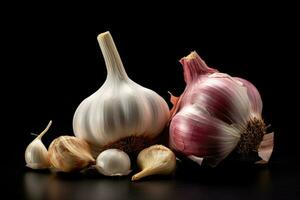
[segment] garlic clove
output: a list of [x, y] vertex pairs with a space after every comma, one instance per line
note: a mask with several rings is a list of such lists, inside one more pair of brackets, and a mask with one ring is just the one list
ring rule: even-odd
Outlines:
[[122, 176], [127, 175], [133, 170], [130, 170], [131, 164], [129, 156], [123, 151], [118, 149], [108, 149], [100, 153], [96, 160], [96, 169], [102, 174], [108, 176]]
[[42, 140], [35, 140], [28, 146], [25, 152], [25, 154], [26, 166], [33, 169], [42, 169], [47, 168], [49, 167], [49, 163], [47, 158], [48, 156], [48, 152], [46, 148], [42, 142], [40, 141]]
[[133, 176], [132, 177], [132, 181], [135, 181], [147, 176], [154, 175], [166, 175], [170, 174], [175, 171], [176, 163], [176, 158], [174, 153], [168, 148], [162, 145], [154, 145], [145, 149], [140, 152], [137, 158], [137, 163], [139, 167], [142, 171], [139, 172]]
[[49, 167], [48, 154], [48, 152], [41, 140], [43, 136], [48, 130], [50, 127], [52, 123], [52, 121], [50, 121], [45, 129], [28, 145], [25, 151], [25, 156], [26, 166], [33, 169], [44, 169]]
[[94, 159], [91, 154], [90, 149], [90, 148], [87, 142], [79, 138], [77, 138], [73, 136], [61, 136], [52, 141], [52, 142], [49, 147], [49, 159], [51, 166], [55, 168], [58, 171], [68, 172], [77, 171], [82, 169], [86, 167], [90, 164], [94, 163]]

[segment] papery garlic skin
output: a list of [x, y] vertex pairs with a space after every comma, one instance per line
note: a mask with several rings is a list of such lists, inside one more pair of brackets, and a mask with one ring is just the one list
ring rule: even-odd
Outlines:
[[51, 165], [55, 170], [65, 172], [69, 172], [81, 170], [89, 165], [94, 163], [94, 159], [91, 154], [89, 145], [83, 140], [79, 138], [77, 138], [73, 136], [61, 136], [52, 141], [52, 142], [49, 147], [48, 154], [49, 152], [49, 160]]
[[[129, 79], [125, 71], [121, 60], [109, 31], [101, 34], [97, 38], [104, 57], [107, 69], [107, 76], [106, 80], [99, 90], [83, 101], [76, 110], [73, 120], [73, 129], [76, 136], [85, 140], [92, 144], [102, 147], [112, 144], [129, 137], [138, 137], [148, 139], [154, 138], [161, 133], [169, 119], [169, 109], [167, 104], [163, 98], [153, 91], [143, 87]], [[136, 149], [128, 147], [125, 151], [135, 150]], [[122, 148], [122, 143], [119, 147]]]
[[122, 176], [127, 175], [131, 172], [130, 168], [131, 166], [131, 162], [129, 157], [125, 152], [118, 149], [108, 149], [100, 153], [96, 160], [96, 167], [101, 174], [108, 176]]
[[[183, 155], [191, 156], [192, 160], [196, 161], [195, 158], [197, 157], [204, 158], [208, 161], [210, 165], [214, 166], [223, 159], [235, 148], [238, 143], [240, 137], [238, 128], [227, 124], [210, 116], [205, 114], [206, 111], [202, 111], [191, 105], [185, 107], [179, 112], [175, 116], [172, 120], [170, 127], [170, 147], [178, 152], [185, 154]], [[201, 164], [202, 160], [198, 163]]]
[[[233, 78], [236, 80], [242, 82], [242, 84], [245, 88], [246, 87], [249, 100], [250, 104], [251, 104], [252, 114], [260, 114], [262, 113], [262, 109], [263, 105], [261, 97], [257, 89], [253, 84], [246, 80], [241, 78], [235, 77]], [[257, 117], [259, 117], [258, 115]]]
[[176, 167], [176, 158], [174, 153], [168, 148], [162, 145], [153, 145], [145, 149], [140, 152], [137, 158], [137, 163], [141, 171], [132, 176], [132, 181], [140, 180], [141, 178], [152, 175], [168, 175], [174, 172]]
[[[187, 84], [185, 90], [179, 99], [172, 98], [176, 104], [172, 110], [172, 117], [170, 125], [170, 146], [175, 150], [187, 156], [202, 165], [203, 158], [208, 165], [215, 166], [231, 153], [236, 147], [240, 153], [246, 154], [252, 151], [258, 151], [258, 147], [266, 133], [266, 127], [261, 117], [262, 103], [259, 93], [255, 87], [249, 82], [243, 79], [229, 76], [228, 74], [220, 73], [216, 70], [208, 67], [195, 51], [181, 60], [184, 70], [184, 77]], [[270, 150], [273, 147], [269, 146]]]
[[33, 169], [45, 169], [49, 167], [48, 154], [48, 152], [41, 140], [43, 136], [48, 130], [50, 127], [52, 123], [52, 121], [50, 121], [46, 128], [28, 145], [25, 151], [25, 156], [26, 166]]

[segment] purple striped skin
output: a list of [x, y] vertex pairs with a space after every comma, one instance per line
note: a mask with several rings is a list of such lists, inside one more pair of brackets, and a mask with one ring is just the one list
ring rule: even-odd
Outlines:
[[187, 156], [194, 156], [210, 160], [207, 165], [215, 166], [225, 158], [237, 145], [244, 128], [249, 120], [253, 117], [261, 118], [262, 104], [261, 98], [256, 88], [249, 82], [240, 78], [234, 78], [226, 74], [220, 73], [216, 70], [208, 67], [195, 51], [188, 56], [180, 60], [183, 66], [185, 83], [187, 84], [185, 90], [174, 107], [174, 111], [170, 123], [170, 146], [176, 151]]
[[[218, 150], [219, 149], [217, 144], [218, 140], [219, 130], [217, 126], [214, 122], [210, 122], [202, 115], [195, 115], [188, 113], [181, 112], [173, 118], [171, 127], [170, 128], [170, 132], [172, 133], [171, 142], [174, 146], [175, 144], [176, 149], [188, 155], [195, 155], [195, 152], [199, 152], [196, 155], [200, 157], [207, 156], [205, 155], [219, 153]], [[189, 141], [186, 145], [185, 141]], [[197, 123], [200, 121], [201, 123]]]

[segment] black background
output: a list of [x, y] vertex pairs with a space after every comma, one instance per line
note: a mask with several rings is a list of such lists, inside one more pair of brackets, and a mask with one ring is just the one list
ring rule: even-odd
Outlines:
[[[5, 123], [10, 129], [5, 135], [11, 140], [3, 145], [4, 149], [13, 148], [13, 156], [9, 155], [3, 165], [9, 171], [6, 175], [14, 185], [4, 183], [4, 187], [17, 188], [14, 193], [20, 198], [33, 198], [28, 192], [28, 184], [35, 186], [30, 177], [38, 181], [52, 179], [49, 174], [41, 174], [27, 171], [24, 167], [24, 150], [33, 138], [30, 133], [37, 133], [45, 127], [49, 120], [53, 119], [53, 126], [43, 140], [47, 147], [53, 139], [60, 135], [72, 135], [72, 116], [80, 102], [98, 89], [106, 78], [106, 69], [96, 38], [99, 33], [109, 30], [114, 38], [128, 75], [134, 81], [157, 92], [169, 103], [168, 90], [179, 96], [185, 87], [181, 66], [178, 60], [195, 49], [208, 65], [228, 74], [244, 78], [252, 82], [261, 93], [264, 104], [263, 113], [266, 123], [271, 124], [270, 131], [275, 131], [275, 150], [269, 166], [261, 168], [244, 166], [231, 169], [230, 165], [213, 170], [203, 171], [197, 168], [187, 173], [179, 172], [179, 178], [149, 180], [139, 185], [133, 185], [126, 178], [117, 180], [104, 178], [89, 180], [75, 179], [66, 183], [57, 179], [58, 187], [85, 188], [92, 184], [91, 190], [86, 189], [76, 195], [94, 194], [100, 184], [107, 198], [113, 197], [114, 189], [127, 187], [126, 193], [120, 193], [118, 197], [143, 197], [150, 192], [156, 193], [159, 188], [165, 188], [162, 196], [147, 196], [151, 198], [179, 198], [183, 196], [213, 198], [264, 198], [292, 199], [300, 189], [295, 180], [299, 180], [297, 149], [299, 134], [297, 127], [297, 87], [298, 49], [296, 12], [292, 5], [273, 4], [217, 5], [210, 7], [200, 3], [190, 2], [173, 3], [165, 5], [144, 3], [125, 4], [114, 2], [110, 4], [92, 4], [72, 3], [65, 5], [58, 3], [27, 3], [9, 6], [9, 11], [4, 15], [5, 35], [2, 39], [6, 47], [4, 57], [8, 61], [2, 66], [8, 70], [2, 73], [3, 78], [9, 77], [3, 85], [6, 93], [4, 100], [9, 103], [3, 109], [8, 110]], [[267, 190], [260, 190], [252, 186], [261, 184], [261, 174], [268, 174]], [[172, 192], [179, 188], [178, 194]], [[249, 188], [251, 195], [247, 196]]]

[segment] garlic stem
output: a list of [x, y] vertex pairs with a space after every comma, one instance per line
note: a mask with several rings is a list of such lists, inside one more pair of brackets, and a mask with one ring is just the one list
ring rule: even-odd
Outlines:
[[35, 140], [40, 139], [41, 139], [46, 132], [47, 132], [50, 127], [52, 123], [52, 120], [50, 120], [48, 124], [44, 130], [35, 138]]
[[98, 35], [97, 39], [101, 49], [105, 62], [108, 74], [107, 78], [113, 77], [111, 78], [116, 78], [120, 80], [124, 80], [128, 79], [128, 77], [123, 66], [123, 64], [112, 37], [109, 31], [108, 31]]
[[188, 55], [189, 56], [183, 57], [180, 61], [180, 62], [183, 66], [184, 70], [184, 78], [187, 85], [195, 80], [197, 80], [200, 75], [203, 75], [211, 73], [217, 72], [217, 70], [209, 67], [206, 64], [200, 57], [195, 50]]

